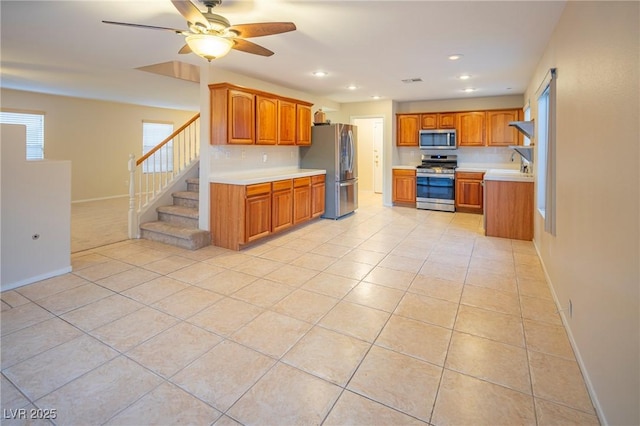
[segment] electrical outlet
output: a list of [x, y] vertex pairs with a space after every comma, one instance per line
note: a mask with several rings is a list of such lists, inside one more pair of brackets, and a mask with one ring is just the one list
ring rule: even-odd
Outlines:
[[263, 153], [262, 158], [263, 163], [266, 163], [268, 158], [267, 154], [265, 153]]
[[241, 159], [245, 160], [244, 159], [246, 158], [246, 154], [245, 150], [242, 150], [241, 153]]
[[226, 159], [230, 159], [231, 157], [231, 153], [230, 151], [226, 151], [225, 154]]

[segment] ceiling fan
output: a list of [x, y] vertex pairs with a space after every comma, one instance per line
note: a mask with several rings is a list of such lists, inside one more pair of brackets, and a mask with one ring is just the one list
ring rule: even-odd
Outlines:
[[295, 24], [291, 22], [276, 22], [241, 24], [232, 26], [227, 18], [211, 12], [214, 7], [221, 4], [223, 0], [200, 0], [207, 8], [207, 12], [203, 12], [189, 0], [171, 0], [171, 2], [182, 16], [187, 20], [189, 30], [182, 30], [173, 28], [109, 21], [102, 21], [103, 23], [142, 28], [171, 31], [177, 34], [184, 35], [186, 44], [177, 52], [181, 54], [195, 53], [209, 61], [224, 56], [232, 49], [263, 56], [271, 56], [275, 52], [245, 39], [283, 33], [296, 30]]

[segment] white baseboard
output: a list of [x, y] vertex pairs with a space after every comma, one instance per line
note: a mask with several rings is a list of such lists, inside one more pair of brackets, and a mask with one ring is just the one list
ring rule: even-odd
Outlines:
[[54, 277], [68, 273], [72, 271], [71, 264], [70, 266], [60, 269], [24, 279], [19, 281], [7, 284], [2, 286], [2, 291], [7, 291], [30, 284], [50, 278]]
[[128, 193], [123, 195], [118, 195], [105, 197], [93, 198], [89, 199], [75, 200], [71, 202], [73, 204], [86, 202], [97, 201], [120, 198], [129, 197]]
[[566, 310], [559, 301], [558, 297], [541, 255], [539, 248], [534, 238], [533, 243], [535, 249], [542, 266], [545, 277], [550, 289], [556, 308], [560, 315], [563, 324], [566, 331], [577, 362], [585, 382], [586, 387], [595, 409], [597, 415], [601, 424], [606, 426], [608, 423], [604, 415], [595, 390], [591, 381], [587, 370], [582, 359], [579, 348], [573, 336], [566, 314]]

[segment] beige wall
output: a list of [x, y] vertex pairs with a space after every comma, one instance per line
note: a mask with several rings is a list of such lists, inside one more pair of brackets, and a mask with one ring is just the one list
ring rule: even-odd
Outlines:
[[537, 110], [535, 92], [549, 68], [557, 67], [557, 237], [545, 233], [541, 216], [536, 212], [535, 241], [559, 304], [565, 309], [572, 300], [573, 312], [571, 318], [565, 310], [563, 316], [592, 392], [603, 423], [615, 425], [640, 425], [640, 342], [639, 265], [640, 261], [639, 200], [639, 93], [639, 2], [568, 2], [563, 14], [525, 95], [525, 99], [531, 99], [533, 117]]
[[524, 104], [522, 95], [483, 97], [425, 101], [404, 102], [398, 103], [398, 113], [429, 112], [464, 111], [475, 110], [480, 110], [522, 108]]
[[45, 112], [45, 158], [55, 160], [70, 160], [72, 164], [72, 201], [121, 196], [128, 193], [128, 179], [127, 163], [130, 152], [141, 157], [142, 147], [142, 120], [156, 120], [173, 122], [176, 128], [193, 116], [197, 112], [166, 109], [43, 94], [30, 92], [2, 89], [1, 94], [1, 108], [6, 109], [16, 109], [30, 111]]

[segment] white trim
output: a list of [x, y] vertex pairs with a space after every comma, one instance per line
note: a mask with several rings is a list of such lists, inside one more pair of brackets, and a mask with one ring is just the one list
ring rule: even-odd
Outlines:
[[71, 202], [73, 204], [86, 202], [97, 201], [119, 198], [128, 197], [128, 193], [123, 195], [118, 195], [112, 196], [102, 197], [87, 199], [75, 200]]
[[7, 291], [43, 280], [61, 275], [72, 272], [72, 268], [73, 267], [69, 266], [58, 270], [48, 272], [44, 274], [39, 275], [18, 281], [7, 285], [2, 287], [2, 292]]
[[602, 425], [608, 425], [602, 408], [582, 357], [577, 344], [574, 338], [565, 312], [567, 311], [559, 301], [547, 269], [542, 258], [539, 248], [534, 238], [533, 243], [544, 273], [547, 284], [553, 298], [554, 303], [559, 314], [564, 328], [566, 332], [575, 357], [586, 386], [589, 395], [596, 412], [597, 417]]
[[545, 197], [546, 195], [545, 206], [545, 231], [556, 237], [556, 168], [557, 159], [556, 150], [557, 140], [556, 136], [557, 96], [557, 89], [556, 68], [551, 68], [549, 72], [550, 76], [549, 86], [548, 113], [546, 151], [547, 156], [546, 167], [546, 177], [545, 182], [546, 186]]
[[552, 79], [556, 69], [552, 68], [548, 70], [539, 86], [538, 87], [535, 92], [535, 98], [538, 99], [542, 93], [546, 90], [546, 88], [550, 83]]

